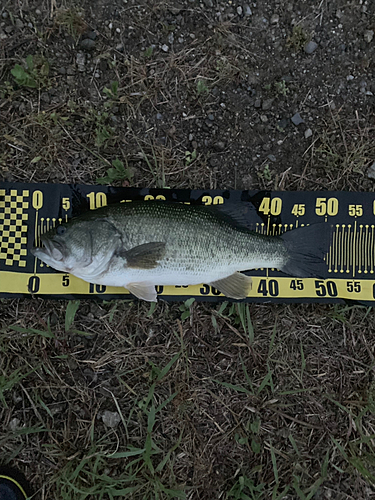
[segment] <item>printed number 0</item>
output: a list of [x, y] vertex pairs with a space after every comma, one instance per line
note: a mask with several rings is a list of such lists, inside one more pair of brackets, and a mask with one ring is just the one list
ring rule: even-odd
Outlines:
[[33, 192], [32, 201], [32, 205], [34, 209], [38, 210], [42, 208], [43, 204], [43, 194], [41, 191], [37, 190]]

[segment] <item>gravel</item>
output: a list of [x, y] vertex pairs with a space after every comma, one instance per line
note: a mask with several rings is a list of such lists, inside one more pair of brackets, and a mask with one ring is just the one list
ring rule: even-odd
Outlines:
[[96, 45], [95, 41], [93, 39], [89, 38], [86, 38], [80, 42], [80, 48], [86, 51], [90, 51], [94, 49]]
[[102, 418], [103, 422], [107, 427], [114, 428], [118, 426], [118, 425], [121, 421], [121, 417], [118, 412], [112, 412], [107, 410], [103, 412]]
[[304, 123], [304, 119], [301, 117], [300, 113], [296, 113], [292, 116], [291, 120], [293, 124], [297, 126], [303, 123]]
[[369, 168], [367, 172], [367, 177], [371, 179], [374, 179], [375, 181], [375, 161]]
[[274, 101], [274, 98], [270, 99], [267, 99], [263, 101], [262, 106], [262, 110], [266, 111], [271, 109], [272, 105]]
[[305, 47], [305, 51], [307, 54], [311, 54], [317, 49], [318, 45], [315, 41], [312, 40], [308, 42]]

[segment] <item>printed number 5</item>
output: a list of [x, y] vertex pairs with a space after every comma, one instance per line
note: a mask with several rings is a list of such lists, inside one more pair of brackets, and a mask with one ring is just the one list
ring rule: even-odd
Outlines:
[[62, 201], [62, 205], [63, 209], [67, 211], [68, 210], [70, 209], [70, 199], [68, 198], [63, 198]]

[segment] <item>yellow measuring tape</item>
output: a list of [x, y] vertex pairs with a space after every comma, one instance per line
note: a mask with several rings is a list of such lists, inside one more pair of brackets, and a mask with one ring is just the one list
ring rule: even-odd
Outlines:
[[[332, 241], [326, 256], [326, 272], [323, 279], [303, 278], [290, 278], [274, 270], [257, 270], [252, 272], [253, 286], [247, 299], [254, 301], [310, 300], [331, 301], [346, 299], [370, 302], [375, 300], [375, 193], [266, 192], [153, 190], [122, 188], [108, 188], [101, 186], [73, 186], [63, 185], [2, 183], [0, 187], [0, 296], [7, 297], [14, 295], [36, 294], [63, 297], [100, 295], [106, 298], [126, 298], [130, 293], [123, 288], [109, 287], [87, 283], [73, 276], [56, 272], [33, 257], [29, 251], [32, 245], [39, 242], [41, 234], [87, 209], [95, 209], [113, 202], [129, 202], [134, 199], [175, 201], [185, 203], [196, 201], [206, 205], [220, 205], [230, 203], [233, 208], [250, 207], [248, 221], [253, 230], [261, 234], [276, 235], [288, 230], [314, 223], [324, 222], [333, 227]], [[201, 285], [184, 287], [162, 286], [156, 288], [161, 297], [182, 299], [190, 297], [212, 300], [223, 300], [223, 295], [211, 286]]]

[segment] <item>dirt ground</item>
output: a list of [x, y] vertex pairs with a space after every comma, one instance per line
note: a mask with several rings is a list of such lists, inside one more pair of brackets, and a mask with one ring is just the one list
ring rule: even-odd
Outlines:
[[[359, 306], [293, 305], [253, 305], [158, 304], [155, 308], [139, 302], [61, 302], [36, 299], [0, 301], [0, 463], [17, 466], [30, 478], [38, 499], [151, 499], [359, 499], [375, 499], [375, 329], [373, 309]], [[84, 1], [3, 0], [0, 7], [0, 181], [95, 183], [101, 177], [116, 186], [297, 190], [339, 190], [374, 191], [375, 165], [374, 118], [375, 70], [375, 4], [370, 0], [334, 0], [241, 2], [209, 0], [147, 1], [134, 0]]]

